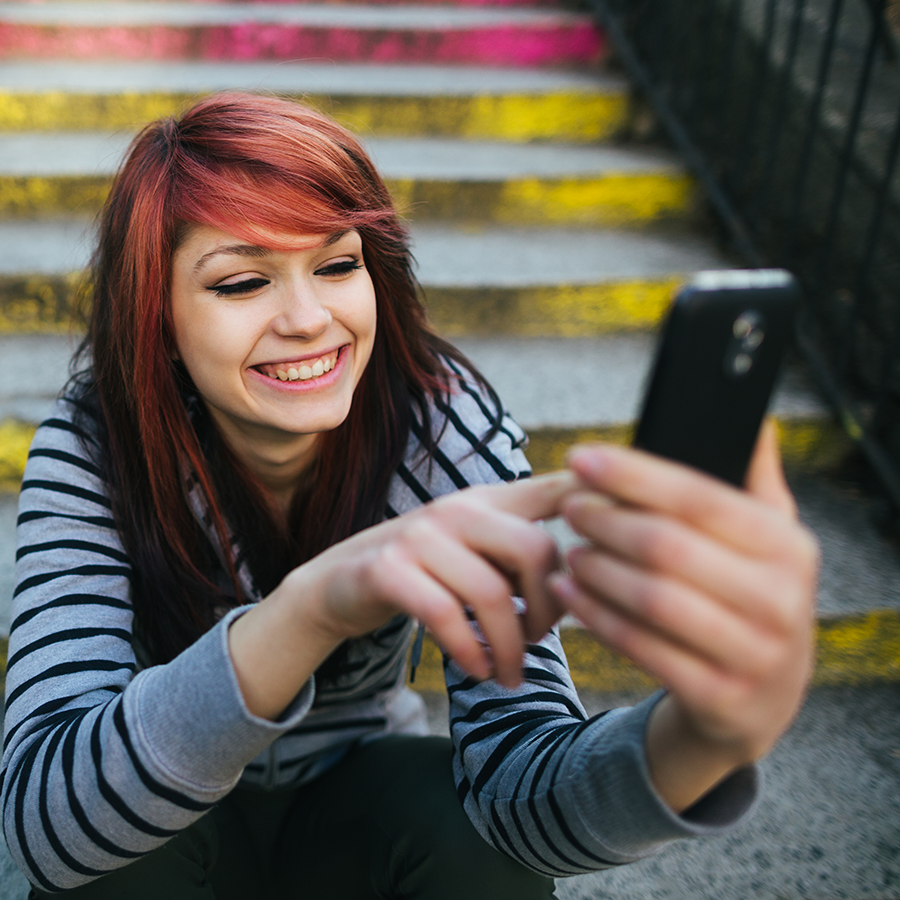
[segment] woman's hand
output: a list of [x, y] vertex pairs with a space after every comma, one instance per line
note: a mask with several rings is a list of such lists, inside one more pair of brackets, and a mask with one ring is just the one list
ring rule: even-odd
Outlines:
[[[473, 487], [439, 499], [412, 512], [366, 530], [334, 546], [291, 572], [268, 598], [238, 619], [230, 629], [230, 650], [245, 701], [254, 713], [272, 719], [281, 713], [316, 667], [344, 640], [372, 631], [402, 612], [423, 621], [445, 651], [466, 671], [480, 680], [493, 676], [508, 687], [520, 684], [524, 642], [541, 638], [559, 617], [561, 609], [547, 587], [549, 574], [559, 565], [556, 544], [534, 521], [557, 515], [561, 498], [578, 485], [576, 477], [564, 471], [509, 484]], [[478, 641], [467, 618], [467, 609], [474, 615], [487, 642], [488, 653]], [[522, 595], [527, 603], [524, 617], [518, 616], [512, 597]]]
[[[559, 566], [556, 544], [534, 521], [556, 515], [561, 497], [578, 483], [570, 473], [559, 472], [511, 484], [473, 487], [439, 499], [419, 509], [361, 533], [325, 551], [307, 566], [321, 584], [320, 616], [340, 639], [369, 632], [402, 611], [427, 624], [440, 645], [468, 672], [481, 679], [493, 676], [509, 687], [520, 683], [524, 638], [539, 639], [557, 619], [561, 611], [546, 586], [547, 576]], [[475, 615], [493, 658], [487, 658], [466, 617], [465, 606]], [[526, 600], [526, 614], [520, 619], [511, 600], [517, 594]]]
[[782, 476], [774, 425], [765, 424], [743, 492], [687, 468], [635, 450], [603, 446], [579, 448], [572, 453], [569, 466], [587, 489], [568, 495], [561, 507], [567, 521], [589, 544], [568, 554], [571, 575], [553, 574], [550, 584], [559, 601], [609, 646], [625, 655], [668, 687], [668, 694], [653, 711], [647, 735], [648, 762], [655, 785], [674, 810], [686, 809], [728, 773], [761, 757], [788, 727], [801, 704], [812, 666], [814, 609], [819, 549], [808, 531], [798, 522], [795, 505]]

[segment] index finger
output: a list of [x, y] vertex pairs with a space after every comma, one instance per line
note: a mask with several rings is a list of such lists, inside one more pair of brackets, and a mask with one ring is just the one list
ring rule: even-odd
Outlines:
[[567, 469], [519, 480], [515, 482], [476, 488], [489, 498], [490, 506], [497, 510], [507, 512], [532, 521], [542, 520], [559, 516], [562, 499], [573, 491], [583, 486], [575, 474]]
[[784, 511], [747, 492], [689, 467], [637, 449], [610, 445], [587, 445], [573, 449], [568, 464], [583, 484], [618, 502], [664, 514], [680, 520], [739, 551], [755, 556], [781, 552], [787, 539], [786, 525], [793, 525], [793, 518]]

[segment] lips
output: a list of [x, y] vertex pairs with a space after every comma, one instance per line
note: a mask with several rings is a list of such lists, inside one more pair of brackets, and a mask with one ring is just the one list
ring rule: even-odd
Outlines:
[[308, 381], [320, 377], [333, 369], [337, 362], [340, 352], [340, 347], [321, 356], [293, 361], [284, 361], [276, 363], [257, 365], [254, 369], [269, 378], [284, 381]]

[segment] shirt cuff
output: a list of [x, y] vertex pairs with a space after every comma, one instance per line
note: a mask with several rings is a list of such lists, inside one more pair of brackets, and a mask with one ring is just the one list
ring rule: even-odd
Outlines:
[[194, 793], [207, 799], [208, 795], [227, 792], [239, 779], [244, 767], [277, 738], [298, 725], [312, 707], [315, 694], [314, 677], [310, 678], [276, 722], [252, 714], [244, 702], [228, 648], [228, 631], [232, 623], [252, 606], [244, 606], [230, 611], [215, 626], [168, 664], [150, 668], [137, 675], [126, 693], [125, 713], [127, 722], [136, 738], [136, 749], [145, 764], [159, 779], [177, 789]]
[[664, 693], [658, 692], [634, 707], [612, 711], [593, 720], [579, 736], [578, 746], [563, 766], [557, 784], [563, 798], [577, 810], [575, 821], [588, 844], [610, 839], [609, 823], [614, 822], [614, 845], [605, 847], [605, 853], [618, 861], [629, 862], [652, 853], [663, 843], [680, 838], [717, 836], [727, 832], [749, 817], [760, 792], [760, 772], [754, 765], [734, 772], [682, 815], [675, 813], [660, 796], [652, 782], [646, 758], [645, 737], [649, 715]]

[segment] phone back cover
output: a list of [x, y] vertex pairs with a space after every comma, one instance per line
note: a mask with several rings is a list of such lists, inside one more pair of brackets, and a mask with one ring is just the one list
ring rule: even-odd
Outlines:
[[[785, 292], [757, 293], [734, 291], [689, 290], [680, 295], [672, 309], [668, 337], [660, 351], [645, 404], [655, 415], [643, 417], [634, 445], [675, 460], [687, 463], [736, 485], [742, 485], [749, 460], [789, 334], [795, 303]], [[766, 335], [756, 354], [754, 367], [742, 377], [727, 374], [724, 363], [727, 349], [732, 342], [734, 321], [744, 309], [756, 309], [766, 317]]]

